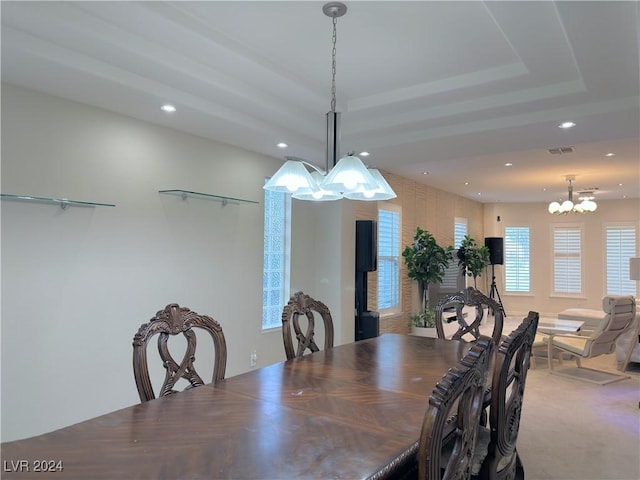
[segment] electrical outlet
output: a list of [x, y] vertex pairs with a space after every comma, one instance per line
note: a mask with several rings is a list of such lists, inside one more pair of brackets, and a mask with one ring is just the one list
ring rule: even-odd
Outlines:
[[250, 354], [250, 365], [251, 367], [255, 367], [257, 364], [257, 352], [256, 350], [252, 350]]

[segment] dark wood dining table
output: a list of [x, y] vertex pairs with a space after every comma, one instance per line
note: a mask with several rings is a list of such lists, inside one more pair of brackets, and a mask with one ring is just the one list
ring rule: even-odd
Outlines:
[[469, 343], [395, 334], [386, 334], [379, 337], [343, 345], [296, 359], [271, 365], [207, 385], [129, 407], [42, 435], [1, 444], [2, 478], [147, 479], [325, 479], [390, 478], [413, 462], [429, 395], [437, 382], [468, 351]]

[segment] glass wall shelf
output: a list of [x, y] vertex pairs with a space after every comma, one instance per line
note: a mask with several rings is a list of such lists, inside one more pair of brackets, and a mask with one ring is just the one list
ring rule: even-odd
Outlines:
[[65, 209], [69, 206], [92, 207], [98, 206], [113, 207], [117, 205], [112, 204], [93, 202], [80, 201], [63, 198], [41, 197], [26, 195], [3, 194], [0, 194], [0, 198], [5, 199], [12, 200], [36, 202], [52, 204], [59, 204], [62, 209]]
[[165, 194], [176, 195], [181, 196], [183, 200], [190, 196], [198, 198], [213, 200], [222, 202], [222, 205], [225, 206], [229, 203], [238, 204], [247, 203], [254, 204], [258, 204], [258, 201], [248, 200], [230, 197], [211, 194], [195, 192], [191, 191], [174, 189], [175, 190], [159, 190], [158, 192], [161, 194]]

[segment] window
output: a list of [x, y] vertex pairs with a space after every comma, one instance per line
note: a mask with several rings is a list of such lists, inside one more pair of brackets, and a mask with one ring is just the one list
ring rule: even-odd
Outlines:
[[505, 292], [530, 292], [530, 231], [529, 227], [505, 227], [504, 238], [504, 260]]
[[378, 211], [378, 309], [381, 314], [392, 314], [400, 312], [400, 252], [401, 232], [400, 228], [401, 212], [400, 208], [392, 204], [384, 204]]
[[457, 249], [459, 248], [464, 238], [467, 234], [468, 230], [467, 229], [467, 218], [462, 218], [456, 217], [454, 220], [454, 248]]
[[266, 329], [280, 327], [282, 310], [289, 297], [289, 265], [290, 243], [290, 214], [291, 196], [283, 192], [276, 192], [264, 190], [264, 245], [263, 268], [263, 301], [262, 328]]
[[629, 257], [636, 257], [636, 230], [635, 226], [607, 226], [605, 230], [606, 252], [606, 295], [636, 295], [636, 280], [629, 280]]
[[565, 294], [582, 294], [581, 273], [581, 227], [571, 226], [569, 227], [554, 227], [553, 232], [554, 274], [554, 293]]

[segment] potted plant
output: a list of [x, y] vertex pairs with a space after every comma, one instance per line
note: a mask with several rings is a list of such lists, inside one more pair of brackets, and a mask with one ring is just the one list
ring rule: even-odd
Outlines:
[[474, 239], [467, 235], [465, 235], [457, 252], [458, 262], [463, 274], [472, 277], [474, 282], [474, 288], [477, 288], [477, 277], [481, 275], [484, 270], [490, 263], [490, 254], [488, 246], [479, 246]]
[[414, 314], [411, 318], [418, 318], [418, 322], [426, 323], [428, 318], [432, 318], [431, 323], [435, 326], [433, 322], [435, 315], [432, 309], [429, 309], [428, 300], [428, 289], [430, 284], [442, 282], [445, 271], [453, 257], [453, 246], [444, 247], [439, 246], [431, 233], [418, 227], [413, 237], [414, 243], [403, 250], [402, 255], [408, 270], [408, 276], [418, 282], [418, 288], [420, 296], [420, 308], [418, 314]]
[[415, 335], [436, 338], [437, 334], [435, 324], [435, 310], [432, 308], [422, 309], [420, 312], [410, 315], [410, 325], [411, 333]]

